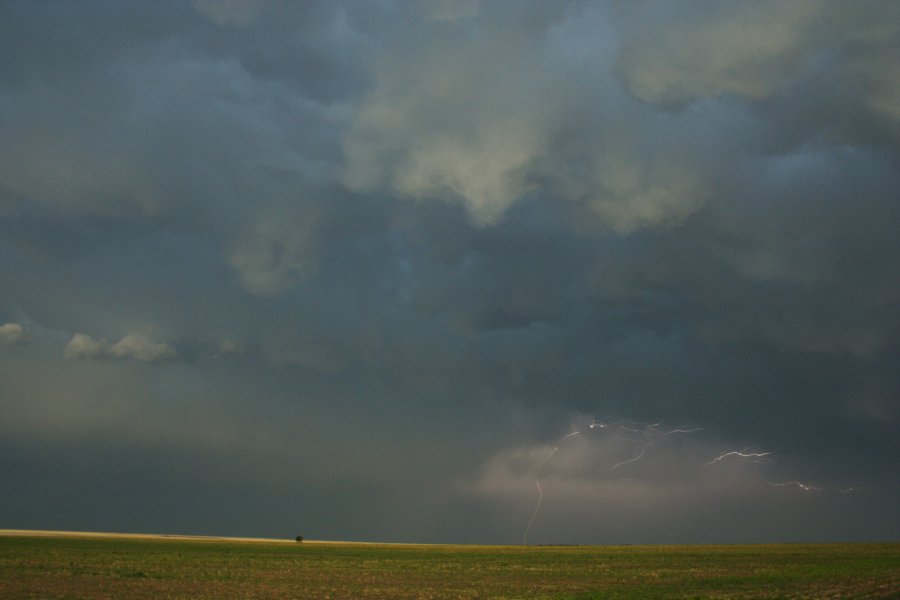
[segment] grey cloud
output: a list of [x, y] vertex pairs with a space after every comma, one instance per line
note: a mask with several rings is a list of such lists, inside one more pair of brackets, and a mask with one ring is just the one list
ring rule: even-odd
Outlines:
[[283, 216], [272, 218], [263, 217], [258, 220], [252, 231], [248, 232], [236, 245], [229, 258], [229, 263], [236, 270], [245, 286], [252, 292], [262, 294], [272, 294], [285, 291], [315, 272], [319, 262], [320, 240], [317, 232], [324, 224], [311, 213], [300, 220], [285, 220]]
[[[789, 531], [791, 539], [889, 539], [897, 494], [898, 243], [895, 10], [889, 3], [641, 4], [594, 2], [225, 2], [170, 4], [0, 2], [0, 200], [0, 323], [28, 325], [29, 344], [0, 345], [0, 454], [20, 485], [0, 508], [25, 523], [57, 513], [63, 527], [104, 521], [90, 507], [107, 506], [123, 528], [176, 527], [281, 535], [285, 523], [313, 523], [319, 536], [420, 541], [518, 541], [534, 501], [533, 461], [562, 436], [560, 428], [573, 412], [702, 423], [706, 432], [642, 465], [638, 482], [620, 481], [608, 463], [632, 448], [585, 438], [547, 468], [548, 502], [535, 541], [765, 541]], [[768, 465], [739, 465], [733, 481], [727, 469], [682, 471], [720, 450], [746, 447], [775, 448], [779, 459]], [[764, 484], [775, 477], [836, 485], [859, 483], [871, 495], [811, 497]], [[127, 510], [115, 493], [138, 495], [151, 487], [165, 514]], [[51, 500], [61, 472], [71, 484], [71, 512]], [[195, 522], [195, 508], [215, 496], [219, 512]], [[752, 527], [741, 510], [758, 501]]]
[[[833, 68], [836, 61], [840, 69], [866, 77], [865, 72], [887, 66], [882, 61], [859, 60], [877, 47], [881, 52], [896, 48], [896, 6], [889, 2], [875, 1], [852, 4], [823, 0], [814, 2], [758, 2], [750, 5], [738, 2], [724, 2], [712, 7], [694, 3], [675, 11], [664, 3], [640, 2], [621, 7], [627, 34], [619, 57], [618, 66], [630, 90], [644, 100], [655, 102], [683, 102], [706, 96], [733, 94], [753, 99], [765, 98], [779, 92], [809, 71]], [[870, 95], [864, 91], [862, 98], [877, 105], [879, 94]], [[888, 71], [880, 71], [890, 88], [894, 79]]]
[[442, 21], [456, 21], [462, 19], [468, 19], [479, 15], [481, 2], [480, 0], [422, 0], [412, 4], [417, 8], [422, 16], [427, 20]]
[[620, 56], [619, 66], [631, 91], [644, 100], [670, 102], [732, 93], [756, 99], [771, 95], [806, 68], [816, 59], [817, 47], [829, 35], [822, 28], [824, 2], [762, 2], [749, 5], [736, 2], [719, 3], [713, 8], [696, 3], [679, 10], [661, 3], [644, 2], [624, 7], [626, 16], [634, 15], [633, 28], [626, 37]]
[[266, 0], [192, 0], [192, 5], [195, 9], [218, 25], [226, 25], [247, 26], [256, 20], [267, 4]]

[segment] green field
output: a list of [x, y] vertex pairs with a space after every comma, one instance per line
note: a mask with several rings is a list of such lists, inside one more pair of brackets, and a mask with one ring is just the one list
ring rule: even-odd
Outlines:
[[281, 543], [155, 539], [0, 536], [0, 598], [391, 598], [573, 598], [900, 598], [900, 544], [736, 545], [730, 546], [554, 547], [374, 545], [365, 544]]

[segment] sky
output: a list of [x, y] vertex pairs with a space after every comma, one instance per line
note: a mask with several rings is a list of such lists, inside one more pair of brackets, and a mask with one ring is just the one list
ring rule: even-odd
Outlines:
[[439, 543], [624, 544], [900, 540], [900, 12], [895, 1], [763, 0], [755, 2], [386, 0], [0, 1], [0, 527]]

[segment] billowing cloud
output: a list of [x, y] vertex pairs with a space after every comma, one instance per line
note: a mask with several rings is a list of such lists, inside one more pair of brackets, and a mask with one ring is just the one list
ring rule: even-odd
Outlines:
[[[377, 71], [377, 87], [356, 114], [354, 125], [344, 144], [348, 160], [344, 180], [351, 189], [363, 191], [385, 188], [418, 199], [438, 198], [463, 202], [478, 224], [494, 223], [512, 203], [529, 189], [528, 170], [542, 149], [542, 142], [555, 107], [545, 108], [537, 97], [545, 95], [548, 82], [530, 82], [526, 77], [501, 77], [501, 73], [526, 70], [534, 56], [521, 56], [499, 41], [486, 38], [473, 40], [469, 47], [461, 48], [452, 32], [441, 32], [424, 54], [409, 55], [401, 44]], [[490, 80], [496, 85], [484, 86]]]
[[750, 5], [738, 2], [722, 2], [713, 7], [694, 5], [675, 11], [661, 2], [640, 2], [622, 7], [626, 32], [618, 65], [630, 90], [643, 100], [658, 102], [684, 102], [701, 97], [733, 94], [753, 99], [770, 97], [797, 80], [822, 68], [834, 69], [835, 63], [855, 72], [857, 61], [866, 65], [863, 70], [880, 69], [884, 63], [859, 59], [876, 47], [895, 46], [897, 30], [895, 7], [883, 2], [852, 6], [830, 0], [759, 2]]
[[164, 343], [154, 341], [138, 333], [129, 333], [116, 343], [111, 344], [105, 339], [96, 339], [85, 333], [75, 333], [64, 349], [64, 357], [69, 360], [89, 359], [103, 357], [108, 357], [120, 359], [130, 359], [142, 362], [160, 362], [175, 359], [178, 355], [174, 348]]
[[89, 358], [95, 358], [101, 356], [107, 352], [109, 348], [108, 342], [104, 339], [97, 340], [84, 333], [75, 333], [64, 349], [64, 355], [67, 360], [77, 360]]
[[6, 323], [0, 326], [0, 342], [8, 344], [16, 344], [21, 343], [27, 340], [29, 336], [27, 331], [21, 324], [15, 323]]
[[619, 65], [631, 91], [644, 100], [669, 102], [689, 100], [699, 97], [736, 94], [756, 99], [767, 97], [812, 66], [824, 41], [829, 32], [823, 26], [826, 19], [823, 9], [825, 2], [762, 2], [751, 5], [735, 2], [720, 3], [713, 7], [689, 6], [683, 11], [673, 11], [661, 3], [638, 3], [623, 10], [633, 14], [632, 26], [621, 51]]
[[108, 352], [112, 357], [133, 359], [143, 362], [158, 362], [177, 358], [177, 352], [169, 345], [159, 342], [155, 342], [140, 334], [130, 333], [108, 348]]

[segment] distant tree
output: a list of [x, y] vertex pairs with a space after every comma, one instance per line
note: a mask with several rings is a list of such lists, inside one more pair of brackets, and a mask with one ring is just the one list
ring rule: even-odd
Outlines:
[[298, 542], [298, 543], [303, 541], [303, 537], [301, 535], [297, 535], [295, 538], [295, 541]]

